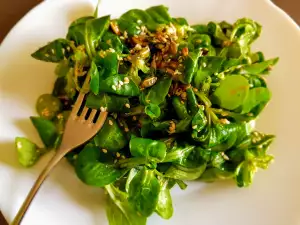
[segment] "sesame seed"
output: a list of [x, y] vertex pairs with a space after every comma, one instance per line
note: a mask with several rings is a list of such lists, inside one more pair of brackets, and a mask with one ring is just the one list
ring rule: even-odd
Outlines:
[[116, 154], [117, 159], [118, 158], [120, 157], [120, 153], [118, 151]]
[[45, 100], [42, 98], [40, 98], [39, 103], [43, 102]]
[[197, 129], [197, 125], [193, 125], [195, 126], [192, 126], [192, 129]]
[[130, 104], [128, 103], [126, 103], [125, 106], [126, 108], [130, 108]]
[[109, 50], [112, 54], [113, 53], [116, 51], [112, 48], [109, 48]]
[[204, 62], [203, 65], [204, 68], [208, 65]]
[[133, 116], [133, 120], [136, 121], [137, 119], [137, 117], [135, 116]]
[[108, 120], [110, 121], [108, 122], [111, 127], [113, 125], [113, 121], [112, 120]]
[[75, 160], [79, 157], [78, 156], [77, 154], [73, 156], [74, 161]]
[[120, 39], [123, 40], [126, 38], [124, 36], [120, 36]]
[[22, 143], [21, 142], [17, 142], [17, 148], [22, 148]]
[[123, 159], [127, 158], [123, 155], [120, 157]]
[[102, 112], [106, 112], [107, 108], [108, 107], [100, 107], [100, 111]]
[[197, 88], [193, 88], [194, 93], [195, 92], [198, 92], [198, 89]]
[[103, 154], [104, 153], [107, 153], [109, 151], [106, 149], [102, 149]]
[[202, 112], [205, 108], [204, 105], [198, 105], [198, 108], [202, 110]]
[[54, 54], [55, 54], [55, 50], [53, 49], [51, 49], [51, 53]]
[[118, 88], [114, 85], [112, 85], [112, 89], [115, 90]]
[[124, 126], [122, 122], [119, 123], [119, 124], [122, 128]]
[[125, 129], [125, 132], [129, 132], [129, 131], [128, 127], [125, 127], [124, 131]]
[[118, 160], [116, 159], [115, 158], [114, 163], [117, 163]]
[[46, 57], [49, 57], [49, 54], [45, 54]]
[[124, 82], [120, 80], [119, 83], [121, 86], [125, 83]]
[[70, 47], [68, 45], [67, 47], [67, 51], [70, 51]]
[[184, 101], [181, 100], [181, 102], [180, 100], [181, 104], [184, 104]]
[[229, 120], [228, 120], [224, 118], [222, 118], [221, 120], [220, 118], [220, 123], [223, 124], [230, 124]]
[[127, 77], [124, 78], [124, 83], [127, 84], [130, 82], [129, 78]]
[[140, 30], [140, 27], [138, 26], [136, 26], [136, 29]]

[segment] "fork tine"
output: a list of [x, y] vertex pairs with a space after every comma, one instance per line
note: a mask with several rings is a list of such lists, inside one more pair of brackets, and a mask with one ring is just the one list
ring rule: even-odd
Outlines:
[[87, 120], [89, 122], [87, 123], [92, 123], [97, 112], [97, 110], [95, 109], [93, 109], [90, 114]]
[[109, 112], [101, 112], [98, 118], [97, 119], [96, 124], [95, 122], [95, 127], [96, 129], [100, 129], [103, 125], [107, 117], [108, 113]]
[[71, 112], [71, 116], [74, 117], [76, 117], [79, 110], [82, 104], [85, 94], [81, 93], [78, 95], [78, 96], [76, 101]]
[[80, 120], [84, 120], [87, 113], [89, 109], [89, 107], [88, 109], [85, 105], [83, 109], [83, 110], [80, 115], [79, 118]]

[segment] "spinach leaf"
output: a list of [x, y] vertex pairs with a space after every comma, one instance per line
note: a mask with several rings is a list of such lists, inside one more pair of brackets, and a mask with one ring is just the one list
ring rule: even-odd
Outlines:
[[151, 104], [151, 103], [145, 107], [145, 112], [151, 119], [155, 119], [158, 118], [161, 114], [161, 110], [159, 106], [154, 104]]
[[36, 106], [36, 110], [40, 117], [42, 117], [49, 120], [53, 119], [62, 109], [62, 105], [59, 99], [50, 94], [43, 94], [37, 99]]
[[115, 152], [122, 149], [123, 148], [128, 144], [128, 140], [126, 138], [124, 133], [119, 126], [117, 122], [112, 117], [108, 117], [105, 122], [103, 126], [96, 136], [94, 137], [94, 141], [97, 147], [98, 147], [111, 151]]
[[159, 24], [169, 24], [172, 20], [168, 12], [168, 8], [166, 6], [160, 5], [159, 6], [155, 6], [151, 7], [146, 10], [146, 13], [151, 16], [152, 20]]
[[165, 99], [169, 91], [172, 81], [172, 79], [167, 77], [163, 77], [163, 78], [157, 81], [155, 85], [151, 87], [147, 94], [146, 93], [145, 100], [146, 104], [148, 104], [150, 103], [158, 105], [162, 103]]
[[143, 216], [149, 217], [154, 211], [156, 208], [158, 201], [159, 195], [161, 188], [158, 179], [155, 177], [154, 172], [155, 171], [149, 170], [144, 167], [143, 169], [139, 171], [137, 175], [133, 178], [130, 184], [129, 191], [129, 202], [133, 205], [134, 205], [135, 210], [141, 214]]
[[178, 118], [181, 119], [187, 119], [185, 118], [189, 117], [189, 115], [187, 109], [184, 102], [183, 104], [178, 96], [176, 96], [172, 98], [172, 104], [174, 108]]
[[169, 219], [172, 217], [173, 213], [173, 207], [172, 200], [169, 188], [168, 189], [169, 180], [167, 179], [161, 179], [160, 182], [161, 189], [159, 193], [157, 205], [155, 211], [158, 215], [159, 215], [164, 219]]
[[21, 165], [25, 167], [29, 167], [35, 164], [36, 162], [39, 158], [41, 154], [37, 146], [32, 142], [26, 138], [20, 137], [16, 137], [15, 140], [15, 147], [17, 151], [18, 155], [18, 160]]
[[106, 110], [109, 112], [127, 112], [130, 110], [125, 106], [130, 103], [128, 97], [120, 96], [111, 94], [103, 93], [98, 94], [100, 95], [95, 95], [91, 93], [89, 93], [86, 102], [86, 106], [90, 108], [99, 109], [102, 107], [107, 109]]
[[193, 168], [189, 168], [178, 165], [173, 165], [168, 169], [164, 175], [167, 177], [175, 179], [184, 180], [194, 180], [199, 178], [205, 170], [206, 168], [206, 163], [203, 163], [203, 164], [197, 167]]
[[72, 22], [70, 26], [69, 27], [68, 32], [66, 38], [69, 40], [74, 41], [77, 46], [85, 44], [85, 30], [86, 22], [95, 18], [91, 16], [85, 16], [87, 17], [82, 17]]
[[86, 184], [94, 186], [103, 187], [114, 182], [123, 176], [126, 172], [126, 170], [121, 170], [117, 168], [114, 164], [108, 164], [100, 162], [100, 149], [90, 144], [84, 147], [84, 148], [79, 154], [76, 162], [75, 169], [77, 176]]
[[245, 99], [246, 99], [249, 92], [249, 84], [247, 80], [247, 79], [240, 75], [230, 75], [232, 76], [228, 76], [222, 81], [221, 81], [220, 85], [213, 94], [213, 98], [215, 103], [226, 109], [233, 110], [237, 108], [241, 105], [242, 105]]
[[256, 168], [254, 164], [250, 161], [243, 161], [236, 169], [235, 173], [236, 175], [236, 182], [239, 188], [240, 187], [246, 187], [250, 185], [252, 183], [253, 177], [256, 171]]
[[190, 52], [188, 56], [185, 59], [183, 63], [184, 65], [184, 78], [183, 82], [187, 84], [189, 84], [191, 83], [196, 72], [198, 68], [198, 61], [200, 54], [200, 52], [198, 51], [194, 52]]
[[261, 87], [257, 87], [257, 88], [250, 89], [248, 96], [246, 98], [243, 103], [241, 113], [244, 114], [251, 112], [256, 106], [260, 105], [264, 105], [268, 103], [271, 98], [271, 93], [268, 88]]
[[195, 115], [192, 120], [192, 127], [193, 131], [200, 132], [204, 129], [203, 128], [207, 125], [207, 121], [208, 122], [203, 110], [202, 109], [198, 109], [198, 111]]
[[45, 119], [41, 117], [30, 117], [31, 121], [37, 130], [41, 139], [47, 148], [55, 147], [54, 146], [55, 142], [58, 136], [57, 128], [56, 127], [54, 123], [49, 120]]
[[99, 92], [100, 81], [100, 77], [99, 72], [96, 65], [92, 60], [91, 64], [90, 71], [89, 69], [88, 76], [90, 76], [91, 81], [90, 82], [90, 89], [96, 96]]
[[95, 56], [95, 62], [97, 66], [101, 68], [102, 72], [102, 79], [105, 79], [118, 73], [118, 64], [119, 66], [118, 54], [115, 52], [110, 52], [110, 50], [106, 51], [101, 50], [97, 56]]
[[[148, 218], [137, 214], [135, 210], [132, 205], [132, 204], [129, 203], [127, 193], [123, 192], [118, 189], [113, 185], [108, 185], [104, 187], [108, 193], [110, 197], [107, 208], [107, 214], [110, 225], [118, 225], [122, 224], [127, 225], [125, 224], [132, 225], [146, 225], [147, 219]], [[116, 209], [117, 206], [119, 210]]]
[[98, 44], [98, 43], [103, 35], [108, 29], [110, 21], [110, 16], [105, 16], [103, 17], [97, 18], [89, 20], [86, 21], [85, 28], [85, 46], [90, 57], [93, 55], [94, 57], [96, 54], [96, 48]]
[[69, 41], [64, 39], [58, 39], [51, 42], [45, 46], [40, 48], [30, 56], [34, 57], [33, 58], [47, 62], [51, 62], [55, 63], [60, 62], [65, 58], [67, 50], [69, 47]]
[[[99, 89], [100, 92], [104, 92], [121, 95], [122, 96], [138, 96], [140, 93], [139, 87], [130, 79], [124, 75], [117, 74], [109, 77], [104, 80], [102, 80]], [[126, 80], [129, 80], [129, 82], [126, 82]]]
[[257, 75], [261, 74], [266, 71], [267, 71], [279, 61], [279, 57], [272, 59], [261, 62], [256, 63], [242, 67], [242, 68], [240, 72], [242, 74], [250, 74]]
[[129, 143], [129, 146], [131, 154], [136, 157], [145, 157], [150, 159], [151, 160], [158, 162], [162, 161], [165, 157], [167, 148], [165, 143], [161, 141], [153, 140], [144, 138], [132, 137]]
[[209, 169], [205, 170], [203, 174], [201, 175], [200, 180], [206, 182], [214, 182], [220, 180], [224, 180], [234, 178], [235, 174], [232, 172], [220, 169], [221, 168], [207, 168]]

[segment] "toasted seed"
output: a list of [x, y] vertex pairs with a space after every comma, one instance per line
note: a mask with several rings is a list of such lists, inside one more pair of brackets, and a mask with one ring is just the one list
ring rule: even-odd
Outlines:
[[125, 127], [124, 131], [126, 132], [130, 132], [129, 131], [128, 127]]
[[184, 92], [179, 96], [183, 99], [186, 99], [187, 95], [186, 92]]
[[172, 41], [171, 40], [170, 49], [170, 53], [175, 55], [177, 52], [177, 46], [176, 42]]
[[113, 121], [111, 120], [109, 120], [109, 125], [113, 126], [111, 125], [113, 125]]
[[124, 80], [124, 84], [128, 84], [130, 81], [128, 77], [125, 77]]
[[135, 121], [137, 120], [137, 117], [135, 116], [134, 115], [132, 119]]
[[111, 21], [110, 24], [111, 29], [112, 27], [113, 32], [117, 34], [118, 35], [120, 35], [120, 31], [118, 26], [116, 22], [115, 21]]
[[104, 153], [107, 153], [109, 151], [106, 149], [102, 149], [103, 154]]
[[120, 157], [123, 159], [127, 158], [123, 155]]
[[195, 126], [192, 126], [192, 129], [197, 129], [197, 125], [193, 125]]
[[182, 52], [183, 56], [187, 56], [189, 53], [189, 51], [187, 47], [184, 47], [182, 50]]
[[120, 157], [120, 153], [118, 151], [116, 154], [117, 159], [118, 158]]
[[130, 104], [128, 103], [126, 103], [125, 106], [126, 108], [130, 108]]
[[221, 124], [230, 124], [230, 121], [225, 118], [223, 118], [219, 120]]
[[154, 76], [155, 77], [150, 77], [143, 80], [140, 86], [143, 88], [151, 87], [152, 86], [156, 83], [158, 78]]
[[114, 85], [112, 85], [112, 89], [115, 90], [118, 88]]

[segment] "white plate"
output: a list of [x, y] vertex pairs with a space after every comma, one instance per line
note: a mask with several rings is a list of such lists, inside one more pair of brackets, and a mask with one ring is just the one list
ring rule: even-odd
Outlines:
[[[103, 0], [99, 11], [100, 15], [109, 14], [116, 16], [132, 8], [145, 8], [151, 5], [164, 4], [169, 6], [172, 16], [184, 16], [192, 23], [199, 23], [211, 20], [227, 20], [232, 22], [241, 17], [250, 17], [260, 22], [263, 26], [263, 34], [254, 46], [261, 50], [269, 57], [280, 56], [280, 61], [269, 79], [270, 87], [273, 91], [272, 101], [259, 120], [257, 127], [263, 131], [276, 134], [277, 138], [271, 149], [276, 159], [268, 171], [261, 171], [256, 175], [254, 183], [250, 188], [240, 189], [228, 182], [210, 184], [192, 183], [186, 191], [173, 190], [175, 213], [171, 220], [165, 221], [154, 215], [149, 221], [149, 225], [167, 224], [180, 225], [192, 225], [196, 224], [215, 225], [300, 225], [300, 150], [299, 143], [300, 87], [299, 65], [300, 55], [300, 32], [298, 27], [289, 17], [267, 0], [190, 0], [186, 1], [172, 0], [125, 0]], [[54, 79], [54, 65], [34, 60], [30, 56], [37, 48], [56, 38], [65, 36], [68, 25], [76, 17], [92, 14], [96, 1], [89, 0], [47, 0], [27, 14], [14, 28], [5, 39], [0, 49], [0, 132], [0, 208], [10, 222], [13, 218], [38, 174], [50, 156], [43, 158], [34, 168], [26, 169], [19, 166], [13, 144], [15, 136], [26, 136], [38, 142], [37, 134], [27, 117], [35, 114], [34, 107], [36, 98], [41, 94], [51, 90]], [[45, 183], [35, 199], [22, 224], [27, 225], [92, 225], [107, 224], [104, 208], [102, 190], [84, 185], [78, 180], [71, 166], [65, 161], [58, 166]]]

